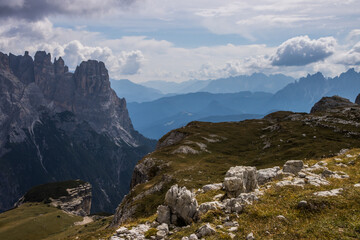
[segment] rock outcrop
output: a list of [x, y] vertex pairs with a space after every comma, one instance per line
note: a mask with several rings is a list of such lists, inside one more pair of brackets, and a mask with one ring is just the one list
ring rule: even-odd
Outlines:
[[90, 183], [85, 182], [78, 180], [73, 180], [75, 181], [58, 182], [41, 185], [35, 187], [30, 190], [22, 197], [15, 204], [15, 208], [27, 202], [43, 202], [48, 203], [55, 207], [59, 208], [67, 212], [77, 215], [81, 216], [85, 216], [90, 214], [92, 194], [92, 187]]
[[235, 167], [231, 167], [226, 174], [224, 181], [224, 187], [228, 197], [235, 197], [239, 196], [240, 193], [245, 193], [253, 191], [257, 186], [257, 176], [256, 169], [255, 167], [237, 166]]
[[177, 185], [173, 185], [166, 194], [165, 199], [165, 204], [170, 208], [171, 214], [171, 223], [178, 225], [183, 225], [183, 224], [187, 225], [193, 222], [197, 218], [198, 210], [198, 204], [196, 199], [195, 194], [188, 190], [184, 187], [181, 188]]
[[324, 97], [313, 106], [310, 112], [311, 113], [326, 111], [331, 110], [335, 108], [344, 107], [351, 107], [355, 105], [355, 104], [348, 100], [348, 99], [337, 96], [333, 96], [331, 97]]
[[355, 102], [356, 104], [360, 105], [360, 94], [356, 97]]
[[83, 62], [76, 68], [75, 73], [69, 72], [62, 58], [51, 61], [51, 55], [42, 51], [35, 53], [34, 61], [27, 51], [24, 56], [0, 54], [0, 159], [3, 164], [0, 170], [0, 211], [8, 209], [29, 189], [35, 185], [52, 181], [62, 181], [68, 179], [81, 179], [92, 184], [94, 197], [92, 207], [93, 211], [113, 211], [121, 199], [128, 191], [130, 184], [131, 174], [137, 162], [141, 158], [155, 147], [155, 142], [147, 139], [134, 130], [126, 106], [126, 101], [117, 97], [114, 91], [110, 88], [109, 75], [104, 63], [92, 60]]

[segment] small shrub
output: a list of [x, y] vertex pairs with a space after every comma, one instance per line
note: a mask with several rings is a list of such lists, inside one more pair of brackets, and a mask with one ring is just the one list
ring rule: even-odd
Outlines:
[[156, 235], [157, 233], [157, 229], [155, 228], [151, 228], [146, 232], [145, 233], [145, 238], [151, 238], [151, 237]]

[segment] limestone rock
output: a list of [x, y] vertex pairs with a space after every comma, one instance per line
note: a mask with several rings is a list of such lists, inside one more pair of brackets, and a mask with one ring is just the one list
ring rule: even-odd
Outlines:
[[157, 209], [157, 221], [160, 223], [164, 223], [168, 224], [172, 223], [170, 221], [171, 212], [170, 214], [170, 208], [168, 206], [160, 205], [159, 205]]
[[272, 168], [261, 169], [257, 171], [257, 180], [259, 185], [262, 185], [272, 180], [278, 176], [279, 176], [280, 172], [280, 167], [277, 166]]
[[210, 210], [214, 210], [223, 208], [225, 206], [219, 202], [215, 201], [213, 202], [208, 202], [202, 203], [199, 207], [199, 214], [204, 214]]
[[159, 170], [154, 159], [152, 158], [145, 158], [136, 165], [133, 172], [131, 180], [131, 184], [130, 187], [131, 189], [138, 184], [144, 183], [145, 182], [151, 179], [155, 175], [157, 170]]
[[168, 191], [165, 196], [165, 202], [169, 207], [171, 211], [171, 214], [176, 216], [182, 221], [186, 224], [189, 224], [193, 222], [197, 217], [198, 212], [197, 207], [198, 209], [198, 204], [194, 194], [185, 187], [180, 188], [178, 185], [173, 185]]
[[302, 160], [290, 160], [286, 162], [283, 167], [283, 172], [287, 172], [289, 173], [296, 174], [303, 168], [304, 164]]
[[235, 167], [231, 167], [226, 174], [224, 181], [224, 187], [228, 197], [236, 197], [241, 193], [251, 192], [252, 191], [257, 188], [257, 179], [256, 168], [254, 167], [241, 166], [237, 166]]
[[189, 146], [180, 146], [171, 153], [176, 154], [197, 154], [200, 152], [196, 150]]
[[198, 238], [196, 234], [192, 234], [189, 236], [189, 240], [198, 240]]
[[204, 225], [199, 228], [196, 232], [197, 237], [200, 238], [207, 236], [210, 236], [216, 233], [215, 229], [208, 223]]
[[248, 234], [246, 238], [246, 240], [254, 240], [255, 238], [253, 233], [252, 232]]
[[222, 185], [224, 184], [221, 183], [216, 183], [212, 184], [208, 184], [203, 186], [202, 188], [204, 192], [206, 192], [214, 190], [218, 190], [222, 189]]
[[316, 196], [323, 197], [336, 196], [340, 194], [341, 194], [341, 193], [343, 190], [343, 188], [337, 188], [339, 189], [328, 190], [330, 191], [325, 191], [315, 192], [314, 195]]

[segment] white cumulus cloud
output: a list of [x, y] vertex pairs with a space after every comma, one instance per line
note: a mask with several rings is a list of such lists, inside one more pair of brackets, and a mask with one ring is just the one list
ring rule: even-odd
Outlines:
[[281, 44], [278, 48], [275, 54], [272, 59], [272, 64], [276, 66], [303, 66], [315, 62], [323, 60], [328, 57], [332, 55], [335, 51], [336, 42], [335, 38], [331, 37], [327, 37], [316, 39], [311, 40], [308, 36], [298, 36], [290, 39]]

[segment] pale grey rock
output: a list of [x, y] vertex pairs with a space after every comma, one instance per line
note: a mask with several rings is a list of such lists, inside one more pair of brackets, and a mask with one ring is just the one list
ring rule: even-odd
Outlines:
[[304, 178], [300, 178], [296, 177], [295, 178], [291, 178], [280, 181], [276, 183], [276, 186], [282, 187], [287, 186], [298, 186], [303, 187], [306, 183]]
[[230, 213], [240, 213], [242, 212], [245, 205], [251, 205], [253, 202], [258, 200], [258, 196], [262, 194], [262, 192], [252, 192], [250, 193], [242, 193], [236, 198], [225, 199], [223, 202], [224, 206], [225, 212]]
[[213, 184], [208, 184], [203, 186], [202, 189], [205, 192], [216, 190], [218, 190], [222, 189], [222, 185], [224, 184], [220, 183], [215, 183]]
[[360, 187], [360, 183], [356, 183], [358, 184], [354, 184], [354, 187]]
[[238, 230], [238, 227], [235, 226], [228, 229], [229, 232], [233, 232]]
[[116, 230], [116, 233], [120, 234], [127, 233], [129, 231], [128, 228], [124, 227], [120, 227], [120, 228]]
[[259, 185], [262, 185], [272, 180], [278, 176], [279, 176], [280, 171], [280, 167], [277, 166], [272, 168], [261, 169], [257, 171], [257, 181]]
[[197, 237], [200, 238], [207, 236], [211, 236], [211, 235], [215, 234], [216, 231], [215, 230], [209, 223], [206, 223], [206, 224], [200, 227], [196, 232]]
[[279, 215], [278, 214], [277, 219], [284, 221], [286, 221], [287, 220], [285, 216], [281, 215]]
[[246, 238], [246, 240], [254, 240], [255, 238], [253, 233], [252, 232], [248, 234]]
[[235, 167], [231, 167], [227, 172], [224, 181], [224, 187], [228, 197], [236, 197], [241, 193], [247, 193], [252, 191], [256, 189], [258, 185], [257, 184], [257, 178], [256, 169], [255, 167], [241, 166], [237, 166]]
[[217, 201], [212, 201], [214, 202], [207, 202], [203, 203], [199, 206], [199, 210], [198, 210], [200, 215], [202, 215], [209, 211], [210, 210], [214, 210], [224, 208], [224, 205], [221, 203]]
[[302, 160], [290, 160], [286, 162], [283, 167], [283, 172], [287, 172], [291, 173], [296, 174], [303, 168], [304, 164]]
[[330, 191], [325, 191], [315, 192], [313, 195], [321, 197], [325, 197], [336, 196], [342, 193], [343, 189], [344, 188], [337, 188], [339, 189], [328, 190]]
[[180, 188], [178, 185], [173, 185], [168, 191], [165, 196], [165, 202], [169, 207], [171, 210], [172, 215], [176, 215], [177, 217], [182, 219], [186, 224], [189, 224], [193, 222], [197, 217], [198, 212], [197, 207], [198, 209], [198, 204], [194, 194], [185, 187]]
[[163, 223], [157, 227], [158, 232], [159, 231], [164, 231], [167, 235], [169, 233], [169, 229], [168, 224], [164, 223]]
[[158, 230], [160, 231], [157, 231], [156, 236], [157, 239], [164, 239], [167, 235], [168, 234], [164, 231], [162, 230]]
[[189, 240], [198, 240], [198, 238], [196, 234], [192, 234], [189, 236]]
[[196, 154], [200, 153], [200, 152], [194, 149], [189, 146], [180, 146], [171, 153], [173, 154]]
[[170, 224], [171, 222], [171, 214], [169, 206], [159, 205], [157, 209], [157, 222], [162, 223]]
[[189, 240], [189, 238], [187, 237], [182, 237], [181, 240]]

